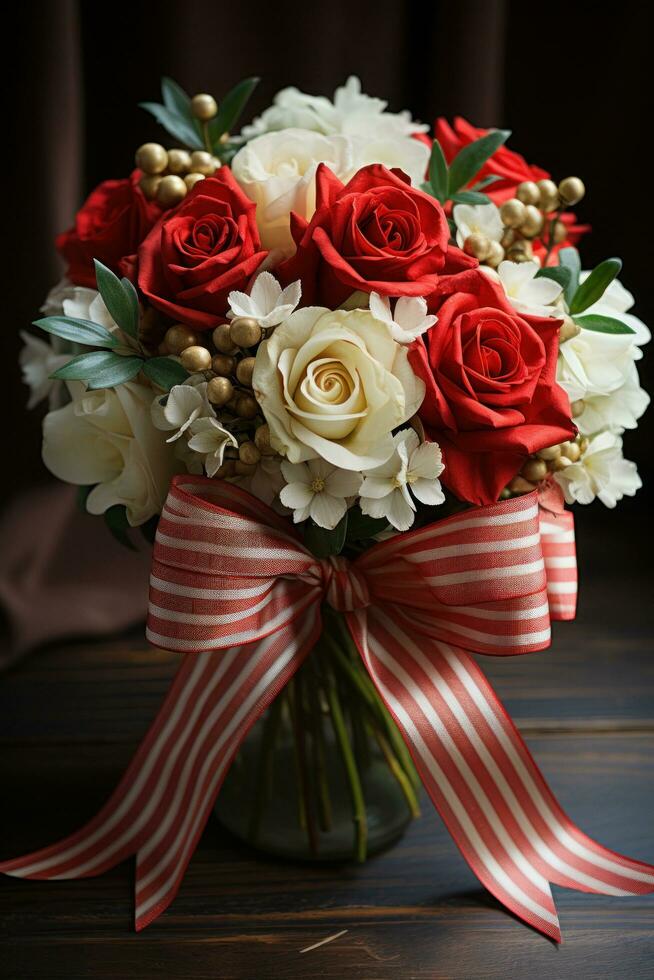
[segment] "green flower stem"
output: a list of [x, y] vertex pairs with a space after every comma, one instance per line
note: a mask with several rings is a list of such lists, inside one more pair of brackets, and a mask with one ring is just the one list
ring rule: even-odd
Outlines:
[[320, 700], [319, 691], [320, 680], [315, 665], [316, 655], [309, 660], [312, 670], [311, 682], [307, 685], [307, 689], [310, 705], [310, 715], [312, 727], [312, 751], [318, 795], [318, 816], [320, 828], [324, 832], [330, 831], [333, 825], [331, 801], [327, 774], [326, 759], [326, 748], [323, 724], [323, 713]]
[[306, 753], [306, 745], [303, 704], [303, 682], [304, 672], [302, 667], [288, 685], [291, 690], [291, 714], [294, 732], [294, 742], [298, 780], [298, 797], [300, 805], [300, 826], [306, 829], [309, 846], [312, 854], [316, 855], [318, 851], [318, 840], [314, 818], [309, 776]]
[[203, 141], [205, 145], [207, 152], [213, 155], [213, 150], [210, 136], [209, 131], [209, 122], [202, 122], [202, 133]]
[[326, 663], [327, 696], [330, 708], [332, 722], [337, 741], [339, 745], [347, 776], [353, 807], [353, 817], [355, 829], [355, 857], [360, 862], [365, 861], [367, 852], [367, 819], [364, 796], [358, 771], [343, 714], [338, 693], [336, 680], [330, 664]]
[[265, 807], [272, 793], [275, 751], [283, 715], [284, 699], [280, 695], [271, 705], [263, 726], [260, 750], [257, 763], [256, 782], [256, 794], [251, 814], [248, 835], [251, 842], [255, 845], [258, 838], [261, 821]]
[[408, 749], [393, 720], [381, 699], [366, 670], [358, 669], [360, 657], [347, 628], [340, 616], [334, 615], [328, 618], [338, 632], [344, 647], [350, 652], [350, 657], [343, 651], [334, 637], [325, 631], [324, 638], [331, 653], [350, 681], [359, 691], [386, 731], [388, 740], [415, 790], [419, 788], [420, 781]]
[[416, 818], [420, 816], [420, 808], [417, 796], [411, 783], [384, 736], [376, 726], [372, 725], [373, 734], [381, 750], [387, 764], [389, 768], [395, 777], [403, 792], [412, 817]]

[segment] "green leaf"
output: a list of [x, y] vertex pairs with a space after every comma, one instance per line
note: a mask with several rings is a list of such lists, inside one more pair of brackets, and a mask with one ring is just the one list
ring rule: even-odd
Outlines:
[[225, 132], [231, 131], [240, 116], [252, 93], [260, 81], [259, 77], [250, 77], [240, 82], [228, 92], [219, 104], [219, 110], [216, 116], [209, 124], [209, 135], [211, 142], [214, 147]]
[[109, 351], [101, 351], [79, 355], [57, 370], [51, 377], [61, 380], [76, 380], [87, 381], [89, 389], [111, 387], [129, 380], [137, 375], [143, 365], [143, 359], [136, 356], [121, 356]]
[[140, 311], [138, 295], [132, 282], [124, 276], [120, 281], [124, 293], [125, 293], [130, 310], [130, 319], [122, 328], [124, 332], [135, 339], [138, 339], [139, 324], [140, 318]]
[[134, 544], [128, 536], [128, 532], [131, 527], [128, 521], [125, 505], [116, 504], [106, 510], [104, 514], [105, 521], [108, 528], [114, 537], [124, 546], [133, 551], [137, 550]]
[[161, 88], [163, 101], [165, 108], [183, 118], [191, 119], [191, 98], [177, 82], [171, 78], [164, 76], [161, 80]]
[[434, 139], [429, 164], [429, 176], [431, 191], [436, 198], [443, 204], [447, 200], [448, 186], [448, 166], [441, 146], [437, 139]]
[[[119, 327], [127, 334], [133, 337], [137, 337], [139, 317], [138, 298], [132, 284], [126, 279], [121, 280], [109, 269], [98, 260], [94, 259], [97, 286], [109, 313]], [[126, 288], [125, 283], [129, 283]]]
[[453, 203], [473, 205], [485, 205], [490, 203], [490, 199], [487, 195], [474, 191], [460, 191], [452, 195], [451, 199]]
[[578, 325], [588, 330], [610, 334], [634, 334], [635, 332], [632, 328], [618, 319], [598, 314], [589, 314], [585, 316], [574, 316], [573, 319]]
[[502, 179], [504, 179], [497, 175], [488, 175], [477, 182], [469, 189], [475, 191], [479, 191]]
[[148, 378], [164, 390], [169, 391], [173, 386], [184, 383], [188, 377], [188, 373], [179, 362], [165, 356], [146, 359], [143, 365], [143, 370]]
[[450, 196], [466, 185], [476, 176], [483, 165], [511, 135], [509, 130], [494, 130], [474, 142], [469, 144], [461, 149], [450, 165], [448, 189]]
[[581, 264], [579, 254], [576, 248], [568, 246], [559, 250], [558, 257], [560, 265], [570, 270], [570, 281], [564, 292], [564, 297], [569, 307], [578, 288], [581, 269]]
[[138, 105], [150, 113], [169, 134], [191, 149], [205, 149], [204, 143], [189, 121], [164, 106], [157, 103], [145, 102]]
[[340, 553], [345, 543], [348, 521], [348, 512], [344, 516], [336, 527], [332, 530], [321, 528], [311, 520], [306, 523], [304, 534], [304, 542], [311, 552], [318, 558], [324, 558]]
[[570, 305], [570, 314], [580, 313], [599, 300], [609, 285], [620, 272], [622, 265], [621, 259], [616, 258], [608, 258], [595, 267], [588, 277], [577, 289]]
[[53, 316], [34, 321], [34, 325], [47, 332], [67, 340], [87, 346], [102, 347], [114, 347], [117, 343], [116, 338], [103, 326], [85, 320], [61, 316]]
[[558, 265], [560, 266], [549, 266], [539, 269], [534, 278], [547, 278], [552, 280], [558, 284], [565, 291], [570, 282], [572, 275], [570, 268]]
[[357, 541], [369, 539], [389, 527], [388, 522], [385, 518], [375, 518], [363, 514], [359, 506], [356, 505], [348, 510], [347, 541]]

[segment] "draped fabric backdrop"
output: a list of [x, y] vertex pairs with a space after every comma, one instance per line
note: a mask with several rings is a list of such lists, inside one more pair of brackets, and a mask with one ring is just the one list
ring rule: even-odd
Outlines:
[[[460, 113], [479, 125], [502, 125], [515, 131], [509, 144], [560, 177], [577, 172], [586, 182], [589, 194], [579, 213], [597, 226], [584, 248], [587, 263], [618, 253], [625, 262], [623, 281], [637, 295], [637, 313], [654, 324], [654, 284], [650, 269], [649, 131], [652, 104], [647, 72], [652, 24], [649, 5], [625, 1], [610, 7], [586, 2], [529, 5], [522, 0], [465, 0], [425, 4], [414, 0], [332, 0], [326, 3], [205, 0], [97, 3], [92, 0], [23, 0], [4, 14], [4, 131], [9, 136], [4, 153], [3, 326], [5, 437], [9, 439], [11, 478], [2, 482], [5, 496], [47, 478], [40, 460], [40, 414], [24, 412], [26, 396], [16, 364], [20, 331], [33, 319], [46, 291], [62, 272], [51, 243], [55, 232], [67, 226], [84, 195], [100, 180], [129, 173], [135, 147], [146, 140], [167, 138], [136, 102], [158, 98], [159, 76], [169, 73], [192, 92], [207, 90], [219, 96], [244, 75], [259, 74], [263, 79], [250, 108], [260, 112], [280, 87], [293, 84], [309, 92], [331, 94], [350, 72], [361, 75], [365, 92], [388, 98], [393, 109], [409, 108], [424, 121]], [[643, 507], [653, 488], [648, 421], [626, 438], [627, 455], [636, 460], [649, 488], [623, 507]], [[644, 363], [643, 384], [654, 389], [654, 353]]]

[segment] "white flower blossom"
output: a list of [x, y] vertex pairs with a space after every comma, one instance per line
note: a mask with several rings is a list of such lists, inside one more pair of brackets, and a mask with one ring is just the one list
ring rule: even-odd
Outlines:
[[605, 428], [620, 431], [626, 428], [635, 428], [638, 420], [649, 404], [649, 395], [640, 387], [635, 361], [641, 355], [633, 334], [609, 334], [582, 328], [580, 333], [561, 345], [557, 365], [557, 380], [572, 402], [583, 402], [583, 409], [575, 415], [575, 422], [583, 434], [591, 434]]
[[224, 428], [217, 418], [210, 417], [208, 418], [196, 418], [190, 425], [191, 436], [188, 440], [188, 446], [190, 450], [203, 456], [204, 466], [207, 476], [213, 477], [222, 465], [226, 446], [238, 447], [238, 443], [234, 435]]
[[383, 137], [391, 135], [409, 137], [415, 132], [427, 132], [428, 126], [413, 121], [407, 111], [395, 114], [386, 111], [387, 105], [385, 101], [365, 95], [361, 90], [361, 81], [355, 76], [350, 76], [344, 85], [336, 89], [333, 101], [321, 96], [313, 96], [303, 93], [293, 86], [279, 91], [274, 99], [274, 103], [241, 132], [247, 140], [263, 133], [294, 127], [302, 128], [325, 134], [336, 134], [376, 136]]
[[562, 287], [553, 280], [546, 277], [536, 277], [540, 267], [538, 261], [519, 263], [503, 260], [496, 271], [486, 266], [480, 268], [491, 277], [499, 281], [510, 303], [518, 313], [546, 317], [561, 317], [561, 310], [554, 305], [561, 295]]
[[387, 462], [365, 473], [360, 490], [360, 504], [362, 513], [375, 518], [386, 518], [393, 527], [400, 531], [407, 531], [412, 525], [416, 508], [412, 495], [420, 502], [431, 505], [443, 504], [445, 498], [438, 478], [444, 469], [440, 447], [435, 443], [420, 443], [417, 433], [412, 429], [405, 429], [393, 436], [394, 452]]
[[635, 463], [623, 458], [622, 447], [622, 439], [615, 433], [604, 431], [591, 438], [587, 448], [582, 454], [580, 459], [554, 474], [556, 480], [562, 488], [567, 503], [590, 504], [597, 496], [608, 508], [613, 508], [624, 495], [633, 496], [642, 485]]
[[24, 344], [19, 356], [23, 382], [28, 386], [30, 392], [27, 407], [32, 409], [47, 397], [50, 409], [58, 408], [63, 402], [64, 386], [62, 382], [52, 378], [51, 375], [70, 360], [70, 354], [60, 353], [60, 346], [64, 346], [56, 336], [46, 340], [22, 330], [20, 336]]
[[370, 294], [369, 303], [370, 311], [376, 318], [385, 322], [391, 327], [393, 339], [399, 344], [410, 344], [434, 325], [437, 321], [436, 315], [427, 315], [427, 304], [425, 299], [421, 297], [400, 297], [395, 304], [395, 310], [391, 312], [390, 298], [381, 296], [374, 291]]
[[164, 431], [173, 431], [173, 435], [169, 437], [166, 441], [170, 443], [176, 441], [182, 437], [196, 420], [202, 417], [210, 417], [215, 415], [206, 395], [206, 383], [195, 386], [186, 383], [174, 386], [167, 395], [163, 405], [161, 397], [157, 397], [153, 400], [151, 408], [152, 422], [157, 429]]
[[301, 282], [298, 280], [290, 284], [283, 290], [275, 277], [267, 271], [263, 271], [257, 277], [248, 295], [239, 291], [232, 291], [228, 298], [230, 309], [227, 314], [229, 319], [236, 317], [250, 317], [256, 320], [262, 329], [276, 326], [286, 320], [299, 304], [301, 297]]
[[347, 498], [355, 496], [361, 484], [361, 473], [343, 470], [320, 459], [314, 459], [304, 463], [282, 462], [281, 468], [286, 484], [280, 492], [280, 499], [283, 505], [293, 510], [294, 523], [303, 521], [310, 517], [317, 525], [326, 529], [334, 529], [347, 511]]
[[473, 234], [480, 234], [494, 241], [500, 241], [504, 233], [504, 227], [498, 207], [492, 203], [478, 205], [456, 204], [453, 209], [453, 218], [457, 228], [456, 240], [459, 247], [463, 247], [466, 239]]

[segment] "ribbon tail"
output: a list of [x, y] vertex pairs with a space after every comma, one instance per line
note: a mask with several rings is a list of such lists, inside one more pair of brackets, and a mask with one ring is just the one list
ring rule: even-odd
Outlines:
[[426, 789], [466, 860], [482, 883], [516, 915], [559, 943], [561, 936], [549, 882], [578, 890], [613, 895], [637, 895], [654, 891], [654, 867], [611, 852], [582, 833], [560, 808], [512, 721], [473, 658], [463, 650], [428, 637], [409, 635], [401, 617], [374, 607], [348, 615], [349, 626], [372, 679], [404, 737]]
[[167, 908], [174, 898], [232, 760], [251, 726], [288, 682], [314, 644], [320, 629], [319, 619], [306, 617], [251, 645], [185, 657], [163, 705], [119, 785], [101, 811], [79, 831], [50, 846], [24, 856], [0, 863], [0, 871], [12, 876], [37, 879], [78, 878], [98, 875], [136, 853], [136, 930], [143, 929]]

